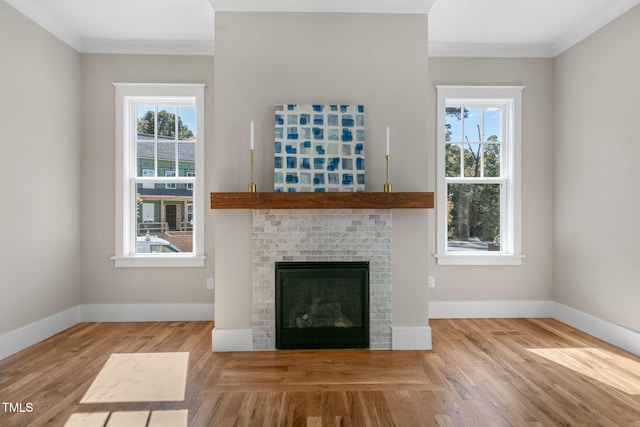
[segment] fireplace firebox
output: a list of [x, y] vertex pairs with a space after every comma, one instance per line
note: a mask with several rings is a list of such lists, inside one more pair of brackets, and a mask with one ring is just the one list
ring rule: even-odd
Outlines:
[[369, 348], [369, 262], [276, 262], [275, 268], [276, 341], [276, 349]]

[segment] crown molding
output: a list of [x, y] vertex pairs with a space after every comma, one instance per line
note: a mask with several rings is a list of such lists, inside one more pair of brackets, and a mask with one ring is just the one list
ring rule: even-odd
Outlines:
[[396, 0], [392, 1], [384, 0], [209, 0], [215, 12], [324, 12], [347, 13], [386, 13], [409, 14], [428, 14], [436, 0]]
[[603, 27], [619, 17], [640, 3], [640, 0], [617, 0], [611, 2], [610, 7], [600, 13], [592, 19], [584, 21], [579, 27], [568, 32], [557, 40], [553, 45], [553, 56], [557, 56], [572, 47], [599, 30]]
[[[197, 55], [214, 55], [214, 40], [183, 41], [92, 39], [85, 39], [67, 23], [63, 21], [38, 1], [30, 0], [5, 0], [5, 2], [65, 43], [77, 51], [83, 53]], [[640, 3], [640, 0], [611, 0], [610, 6], [596, 17], [586, 21], [579, 27], [567, 32], [564, 36], [552, 43], [546, 44], [479, 44], [429, 43], [429, 56], [434, 57], [555, 57], [589, 36]], [[385, 0], [209, 0], [214, 10], [224, 12], [318, 12], [365, 13], [428, 14], [436, 0], [396, 0], [392, 2]]]
[[555, 56], [554, 49], [552, 44], [507, 44], [473, 43], [469, 44], [455, 43], [429, 43], [428, 48], [428, 57], [482, 57], [486, 58], [493, 57], [518, 58], [549, 58]]
[[137, 40], [88, 39], [82, 41], [80, 52], [85, 53], [108, 54], [138, 54], [161, 55], [192, 55], [209, 56], [214, 55], [214, 40], [193, 41], [189, 40], [184, 41], [166, 40], [149, 40], [145, 41]]
[[70, 29], [70, 27], [56, 17], [48, 10], [44, 8], [37, 2], [29, 0], [5, 0], [5, 2], [38, 25], [77, 51], [81, 51], [82, 40], [80, 35]]

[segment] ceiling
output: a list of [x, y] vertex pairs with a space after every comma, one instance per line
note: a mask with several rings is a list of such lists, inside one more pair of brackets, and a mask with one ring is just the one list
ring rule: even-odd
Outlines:
[[414, 13], [429, 13], [429, 48], [431, 56], [554, 57], [639, 3], [640, 0], [108, 0], [4, 0], [9, 4], [80, 52], [91, 53], [214, 54], [214, 11], [291, 11], [314, 12]]

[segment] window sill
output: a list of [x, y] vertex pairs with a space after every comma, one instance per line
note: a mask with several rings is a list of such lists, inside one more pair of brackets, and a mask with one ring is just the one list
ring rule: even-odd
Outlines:
[[204, 267], [206, 257], [197, 255], [179, 256], [174, 255], [166, 256], [153, 256], [140, 255], [136, 256], [115, 256], [110, 258], [115, 261], [115, 267], [119, 268], [142, 267]]
[[495, 254], [439, 254], [435, 255], [436, 259], [438, 265], [458, 265], [487, 266], [515, 266], [522, 265], [522, 260], [525, 256], [524, 255], [502, 254], [493, 253]]

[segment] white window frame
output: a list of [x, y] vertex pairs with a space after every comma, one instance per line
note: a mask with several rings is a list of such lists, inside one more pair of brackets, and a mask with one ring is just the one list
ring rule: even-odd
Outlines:
[[[523, 260], [521, 236], [521, 134], [522, 112], [522, 92], [525, 86], [447, 86], [437, 85], [437, 92], [437, 167], [436, 208], [437, 248], [436, 259], [438, 265], [521, 265]], [[503, 188], [501, 195], [501, 224], [500, 228], [501, 252], [461, 252], [447, 251], [447, 183], [456, 179], [449, 179], [445, 176], [446, 154], [446, 106], [452, 106], [481, 104], [483, 103], [500, 103], [506, 106], [503, 116], [504, 141], [502, 146], [501, 169]]]
[[[204, 196], [204, 84], [154, 84], [114, 83], [116, 96], [116, 242], [114, 261], [116, 267], [203, 267], [205, 262], [204, 249], [204, 212], [206, 200]], [[135, 165], [136, 153], [136, 144], [131, 142], [136, 132], [131, 129], [135, 112], [132, 113], [133, 104], [146, 98], [155, 104], [159, 101], [171, 103], [173, 101], [186, 98], [195, 99], [196, 113], [195, 177], [176, 177], [171, 179], [178, 183], [183, 181], [194, 185], [193, 194], [194, 216], [199, 222], [193, 224], [193, 252], [164, 254], [162, 253], [136, 254], [136, 211], [135, 206], [136, 188], [133, 179], [137, 173]]]

